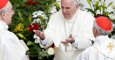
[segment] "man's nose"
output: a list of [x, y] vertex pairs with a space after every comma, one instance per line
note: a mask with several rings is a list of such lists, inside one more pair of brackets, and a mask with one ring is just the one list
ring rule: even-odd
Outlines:
[[67, 11], [66, 9], [63, 9], [63, 10], [64, 15]]

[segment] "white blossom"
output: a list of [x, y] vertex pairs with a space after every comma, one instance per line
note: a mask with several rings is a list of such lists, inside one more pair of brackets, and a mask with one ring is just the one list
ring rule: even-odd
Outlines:
[[39, 37], [38, 37], [35, 35], [34, 34], [35, 43], [40, 43]]
[[40, 47], [43, 48], [47, 48], [40, 43], [40, 38], [35, 35], [34, 36], [35, 41], [33, 42], [38, 43], [39, 43]]
[[38, 16], [39, 16], [43, 14], [45, 12], [41, 11], [38, 11], [37, 17]]
[[114, 10], [115, 8], [115, 2], [113, 2], [112, 7]]
[[41, 23], [41, 22], [39, 18], [35, 18], [37, 19], [34, 19], [32, 23]]
[[115, 14], [110, 14], [109, 16], [111, 20], [115, 20]]
[[48, 18], [45, 14], [44, 12], [42, 15], [41, 15], [43, 19], [48, 19]]
[[42, 48], [46, 48], [46, 47], [39, 43], [40, 47]]
[[115, 39], [115, 35], [114, 34], [111, 38]]
[[38, 15], [37, 16], [38, 12], [36, 11], [32, 13], [33, 18], [36, 18]]
[[36, 18], [40, 16], [45, 12], [42, 11], [36, 11], [32, 13], [34, 19], [35, 18]]
[[54, 55], [55, 51], [54, 52], [54, 48], [50, 48], [52, 47], [48, 48], [48, 51], [47, 51], [49, 55]]
[[32, 13], [33, 17], [35, 21], [34, 22], [38, 21], [37, 22], [39, 23], [40, 21], [39, 17], [41, 16], [43, 19], [48, 20], [48, 18], [44, 12], [42, 11], [36, 11]]
[[51, 9], [50, 13], [52, 13], [52, 14], [57, 12], [56, 7], [57, 6], [53, 6]]
[[[114, 22], [112, 26], [113, 28], [114, 29], [115, 29], [115, 25]], [[115, 36], [115, 35], [114, 34], [114, 36]]]
[[98, 1], [100, 0], [96, 0], [94, 1]]

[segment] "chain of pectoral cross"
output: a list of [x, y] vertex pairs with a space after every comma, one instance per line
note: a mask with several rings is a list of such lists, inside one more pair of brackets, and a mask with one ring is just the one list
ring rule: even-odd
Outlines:
[[[67, 35], [66, 25], [65, 27], [66, 24], [64, 19], [64, 26], [65, 34], [65, 38], [68, 38], [70, 34], [71, 36], [72, 32], [72, 31], [76, 22], [76, 21], [78, 14], [77, 14], [74, 21], [70, 30], [68, 34]], [[67, 46], [68, 48], [69, 44], [65, 44], [65, 53], [67, 50]]]

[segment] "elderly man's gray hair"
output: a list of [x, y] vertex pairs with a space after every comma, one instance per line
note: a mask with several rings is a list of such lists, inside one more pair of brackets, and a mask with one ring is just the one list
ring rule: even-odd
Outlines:
[[111, 31], [108, 31], [104, 30], [97, 25], [96, 21], [94, 21], [94, 23], [93, 27], [95, 27], [101, 36], [102, 35], [109, 35]]
[[8, 6], [9, 8], [9, 0], [8, 2], [5, 7], [4, 6], [1, 10], [0, 8], [0, 14], [3, 12], [8, 12], [9, 11]]
[[77, 4], [79, 4], [79, 0], [73, 0], [76, 1]]
[[78, 0], [74, 0], [78, 3], [80, 1]]

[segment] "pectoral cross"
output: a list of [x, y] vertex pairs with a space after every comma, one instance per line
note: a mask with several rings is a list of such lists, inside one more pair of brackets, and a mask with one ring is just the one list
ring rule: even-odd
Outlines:
[[113, 49], [114, 45], [110, 42], [107, 46], [107, 48], [111, 51]]

